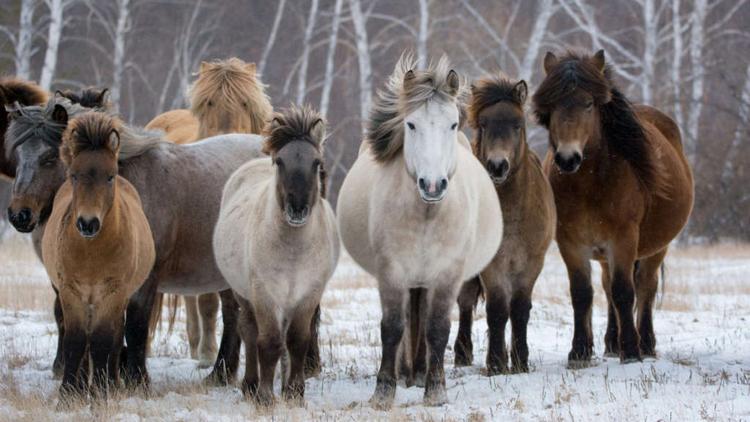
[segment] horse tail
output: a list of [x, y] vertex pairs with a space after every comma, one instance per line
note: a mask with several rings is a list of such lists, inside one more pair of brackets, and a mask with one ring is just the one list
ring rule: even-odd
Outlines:
[[147, 346], [147, 350], [149, 350], [157, 329], [160, 324], [161, 320], [161, 310], [163, 302], [163, 293], [158, 293], [157, 291], [154, 301], [149, 318]]

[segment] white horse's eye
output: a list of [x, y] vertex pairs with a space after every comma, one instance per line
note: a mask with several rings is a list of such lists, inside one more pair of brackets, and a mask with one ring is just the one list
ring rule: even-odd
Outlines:
[[457, 128], [457, 124], [459, 123], [455, 123], [451, 126], [451, 130], [455, 130]]
[[407, 122], [407, 125], [410, 130], [415, 130], [415, 125], [413, 123], [409, 122]]

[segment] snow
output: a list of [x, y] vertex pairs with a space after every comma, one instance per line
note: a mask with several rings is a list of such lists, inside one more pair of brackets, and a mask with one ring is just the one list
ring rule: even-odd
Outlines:
[[[450, 404], [440, 407], [423, 407], [421, 388], [398, 388], [395, 407], [389, 412], [376, 411], [366, 402], [373, 391], [380, 354], [379, 324], [380, 312], [376, 283], [345, 256], [324, 296], [320, 343], [324, 367], [321, 375], [306, 382], [306, 407], [298, 408], [281, 403], [272, 409], [256, 409], [236, 387], [205, 387], [199, 382], [209, 371], [196, 369], [196, 361], [188, 359], [183, 312], [170, 336], [163, 330], [157, 335], [148, 364], [152, 381], [151, 395], [140, 393], [113, 398], [107, 405], [83, 405], [60, 413], [56, 410], [58, 381], [52, 378], [51, 367], [56, 345], [56, 331], [50, 308], [19, 309], [17, 303], [0, 297], [0, 420], [103, 419], [122, 421], [157, 420], [221, 420], [272, 419], [307, 420], [311, 419], [508, 420], [731, 420], [750, 419], [750, 283], [750, 247], [676, 250], [667, 259], [667, 285], [661, 308], [655, 314], [658, 358], [627, 365], [601, 357], [607, 315], [597, 273], [593, 276], [596, 294], [593, 320], [597, 358], [591, 368], [573, 370], [565, 368], [572, 335], [572, 315], [564, 267], [554, 246], [548, 254], [546, 266], [536, 285], [529, 331], [531, 373], [485, 377], [482, 369], [486, 347], [484, 310], [479, 306], [474, 327], [474, 367], [454, 369], [451, 348], [457, 326], [457, 312], [445, 364]], [[48, 283], [40, 264], [16, 265], [0, 252], [0, 291], [7, 293], [3, 285], [20, 282], [30, 290], [46, 291]]]

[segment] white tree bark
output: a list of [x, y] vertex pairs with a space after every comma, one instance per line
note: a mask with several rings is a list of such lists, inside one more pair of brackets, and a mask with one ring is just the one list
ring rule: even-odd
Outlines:
[[263, 75], [267, 62], [268, 57], [270, 53], [273, 48], [278, 30], [283, 16], [286, 0], [280, 0], [278, 4], [277, 10], [269, 37], [262, 53], [261, 58], [257, 66], [258, 74]]
[[682, 23], [680, 13], [680, 0], [672, 0], [672, 26], [673, 48], [673, 54], [671, 66], [671, 74], [673, 94], [673, 111], [678, 127], [684, 128], [684, 119], [681, 100], [681, 79], [682, 57], [683, 46]]
[[557, 6], [554, 5], [554, 0], [541, 0], [538, 5], [538, 10], [534, 24], [519, 71], [520, 78], [529, 82], [533, 74], [533, 70], [538, 64], [536, 60], [539, 55], [539, 51], [547, 31], [548, 24], [551, 18], [557, 12]]
[[739, 109], [739, 120], [735, 131], [734, 136], [727, 153], [724, 166], [721, 177], [721, 186], [727, 186], [734, 175], [735, 170], [734, 165], [735, 158], [743, 139], [747, 138], [748, 130], [750, 123], [750, 64], [747, 68], [744, 86], [742, 91]]
[[428, 57], [428, 50], [427, 46], [429, 35], [429, 7], [428, 0], [419, 0], [419, 25], [417, 41], [417, 54], [418, 66], [421, 68], [426, 68]]
[[360, 98], [360, 113], [362, 126], [364, 133], [365, 123], [368, 119], [372, 96], [372, 70], [365, 16], [362, 12], [360, 0], [349, 0], [350, 8], [350, 12], [355, 32], [355, 36], [359, 70]]
[[116, 112], [119, 108], [122, 83], [125, 65], [125, 45], [126, 35], [130, 28], [129, 16], [130, 10], [130, 0], [117, 0], [117, 9], [118, 11], [114, 42], [113, 65], [113, 81], [110, 90], [110, 99]]
[[330, 36], [329, 37], [329, 45], [327, 53], [323, 87], [322, 88], [319, 112], [326, 119], [330, 103], [330, 94], [333, 83], [334, 68], [336, 51], [338, 40], [338, 32], [340, 24], [343, 0], [336, 0], [333, 13]]
[[63, 24], [63, 14], [66, 3], [64, 0], [45, 0], [49, 9], [49, 24], [47, 38], [47, 46], [39, 84], [41, 88], [48, 91], [50, 89], [56, 70], [58, 55], [58, 49], [62, 34]]
[[658, 40], [658, 17], [655, 11], [655, 0], [642, 0], [644, 32], [644, 48], [642, 65], [641, 88], [641, 99], [644, 104], [653, 104], [653, 82]]
[[22, 0], [21, 5], [18, 34], [15, 51], [15, 57], [16, 77], [27, 80], [31, 79], [31, 69], [30, 64], [32, 52], [32, 42], [34, 29], [33, 26], [33, 16], [36, 5], [36, 0]]
[[691, 163], [694, 163], [694, 157], [698, 146], [699, 126], [703, 103], [705, 70], [703, 60], [704, 34], [705, 22], [707, 14], [707, 0], [695, 0], [691, 21], [691, 31], [689, 51], [692, 71], [692, 85], [690, 106], [687, 125], [688, 157]]
[[310, 8], [304, 35], [303, 42], [303, 51], [301, 59], [300, 68], [298, 72], [298, 79], [296, 100], [297, 104], [302, 104], [305, 98], [307, 87], [307, 72], [312, 38], [319, 6], [319, 0], [311, 0]]

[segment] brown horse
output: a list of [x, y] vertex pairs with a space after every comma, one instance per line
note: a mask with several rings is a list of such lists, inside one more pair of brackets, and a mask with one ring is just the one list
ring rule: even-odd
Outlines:
[[16, 103], [22, 106], [39, 105], [46, 103], [47, 99], [47, 93], [35, 84], [31, 82], [13, 78], [0, 79], [0, 175], [9, 178], [15, 177], [16, 166], [13, 157], [5, 153], [4, 145], [5, 143], [5, 134], [8, 128], [9, 122], [9, 117], [5, 106], [12, 106]]
[[94, 393], [106, 396], [108, 389], [119, 385], [119, 360], [123, 337], [124, 315], [130, 297], [144, 283], [155, 261], [154, 240], [137, 191], [127, 180], [118, 175], [118, 155], [120, 147], [120, 124], [118, 120], [99, 112], [90, 112], [71, 120], [64, 134], [60, 155], [67, 169], [67, 179], [58, 191], [43, 237], [43, 260], [48, 274], [59, 293], [65, 324], [64, 339], [65, 367], [60, 393], [64, 400], [72, 394], [84, 394], [88, 386], [88, 371], [80, 367], [88, 364], [88, 356], [93, 364]]
[[[652, 321], [653, 306], [658, 283], [658, 274], [671, 240], [675, 238], [686, 223], [692, 209], [694, 188], [691, 171], [683, 152], [679, 129], [671, 119], [656, 109], [646, 106], [633, 106], [614, 84], [602, 50], [592, 56], [570, 52], [559, 58], [548, 52], [544, 60], [545, 78], [533, 98], [535, 113], [540, 124], [548, 129], [550, 148], [545, 161], [545, 169], [553, 189], [558, 213], [556, 240], [568, 271], [575, 324], [569, 362], [574, 366], [588, 363], [593, 353], [591, 322], [593, 292], [590, 276], [590, 260], [598, 260], [602, 267], [602, 283], [609, 302], [609, 321], [605, 340], [606, 354], [619, 354], [622, 362], [638, 361], [644, 356], [655, 356], [655, 340]], [[637, 326], [633, 316], [634, 303], [637, 307]]]
[[474, 309], [483, 287], [485, 296], [489, 337], [489, 347], [486, 362], [488, 376], [508, 372], [508, 354], [505, 342], [505, 327], [509, 317], [512, 327], [511, 359], [513, 372], [528, 372], [528, 347], [526, 333], [531, 307], [532, 292], [537, 278], [543, 267], [546, 252], [554, 234], [556, 217], [553, 193], [544, 173], [539, 159], [526, 143], [526, 122], [524, 107], [527, 96], [526, 81], [513, 81], [501, 75], [482, 79], [472, 86], [472, 94], [468, 110], [468, 122], [474, 131], [473, 151], [490, 175], [502, 205], [503, 235], [501, 246], [494, 258], [479, 276], [464, 284], [459, 295], [460, 325], [454, 348], [456, 366], [472, 365], [471, 329]]

